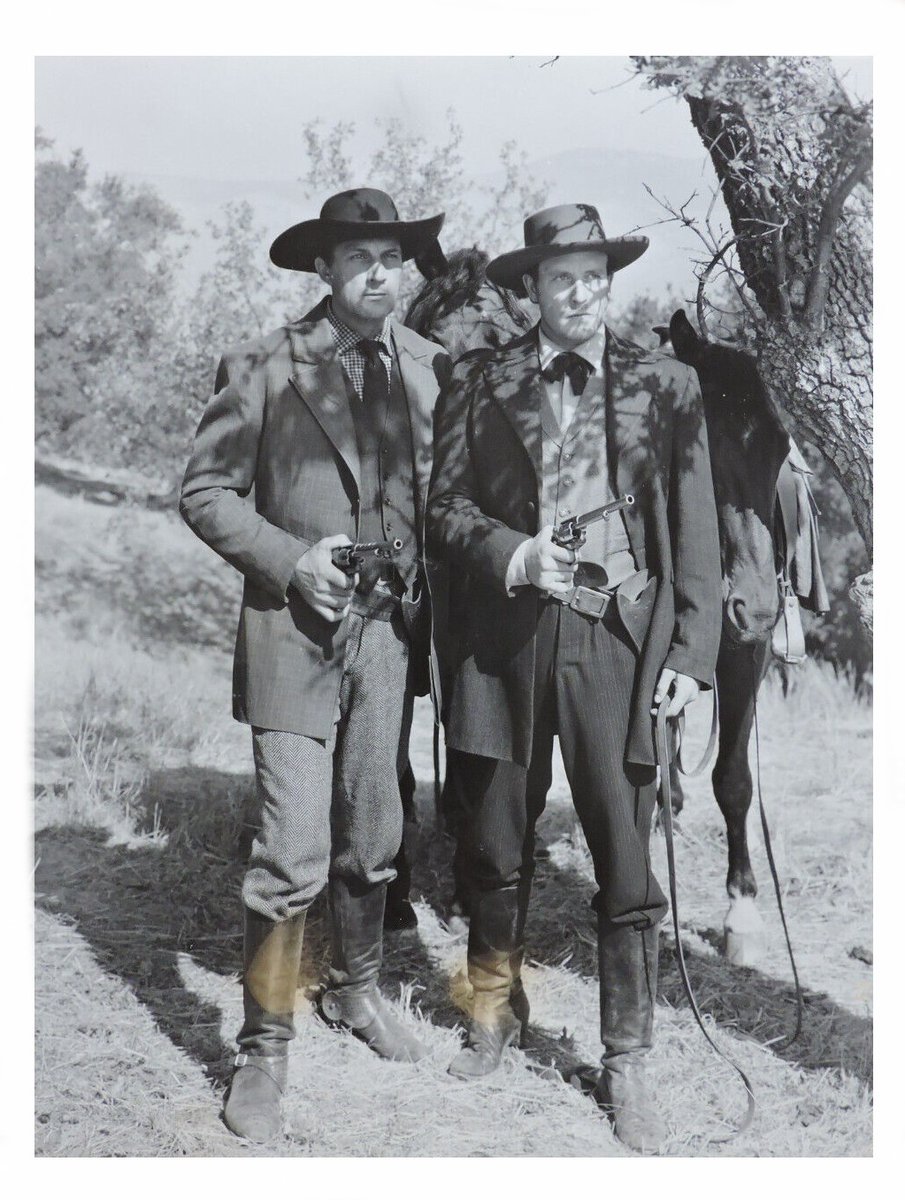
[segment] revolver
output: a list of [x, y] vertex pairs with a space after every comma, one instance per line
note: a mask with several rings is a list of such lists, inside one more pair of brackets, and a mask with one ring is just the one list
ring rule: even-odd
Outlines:
[[366, 543], [356, 543], [334, 548], [331, 552], [332, 564], [351, 577], [367, 562], [373, 560], [391, 560], [404, 547], [401, 539], [397, 538], [392, 541], [381, 541]]
[[579, 516], [567, 518], [554, 528], [551, 539], [558, 546], [574, 550], [580, 548], [586, 541], [586, 527], [600, 520], [606, 520], [611, 514], [634, 504], [634, 495], [626, 494], [620, 498]]

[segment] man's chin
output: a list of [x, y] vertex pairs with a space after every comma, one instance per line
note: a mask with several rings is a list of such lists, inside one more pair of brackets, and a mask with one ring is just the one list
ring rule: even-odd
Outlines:
[[381, 320], [393, 312], [394, 300], [388, 297], [376, 297], [372, 299], [364, 298], [357, 307], [358, 316], [372, 320]]

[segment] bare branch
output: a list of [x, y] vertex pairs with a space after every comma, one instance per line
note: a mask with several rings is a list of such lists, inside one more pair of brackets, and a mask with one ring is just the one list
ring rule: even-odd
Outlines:
[[560, 57], [560, 55], [556, 55], [550, 59], [545, 61], [540, 64], [540, 68], [548, 66], [552, 66]]
[[[826, 199], [818, 226], [816, 259], [809, 278], [804, 316], [805, 324], [812, 330], [817, 329], [821, 323], [829, 289], [830, 267], [836, 231], [844, 202], [856, 184], [864, 178], [871, 166], [873, 148], [872, 139], [868, 139], [853, 159], [841, 164]], [[844, 173], [850, 162], [852, 167]]]
[[712, 270], [723, 258], [729, 249], [737, 242], [737, 238], [733, 237], [720, 248], [705, 267], [699, 278], [696, 299], [696, 309], [699, 327], [703, 337], [709, 340], [704, 309], [704, 293], [708, 279]]

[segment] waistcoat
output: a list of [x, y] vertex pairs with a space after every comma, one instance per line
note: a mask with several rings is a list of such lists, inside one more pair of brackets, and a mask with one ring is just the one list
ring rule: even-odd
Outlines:
[[[569, 517], [579, 515], [613, 500], [606, 444], [606, 405], [602, 374], [599, 370], [590, 376], [567, 429], [561, 431], [543, 386], [541, 412], [543, 469], [541, 499], [541, 525], [556, 524]], [[594, 567], [605, 569], [607, 585], [617, 585], [636, 571], [637, 567], [631, 550], [622, 511], [588, 527], [586, 543], [580, 553], [581, 562], [576, 573], [576, 583], [596, 584], [603, 582]]]

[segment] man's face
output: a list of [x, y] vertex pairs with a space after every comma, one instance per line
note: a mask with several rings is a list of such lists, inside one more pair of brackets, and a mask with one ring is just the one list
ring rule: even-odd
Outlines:
[[321, 278], [331, 286], [333, 303], [337, 316], [353, 327], [368, 326], [372, 328], [381, 324], [386, 316], [393, 311], [401, 283], [403, 262], [399, 240], [393, 239], [362, 239], [338, 243], [329, 263], [321, 258], [316, 259], [316, 267]]
[[531, 276], [523, 276], [530, 299], [540, 307], [542, 328], [553, 340], [568, 349], [580, 345], [593, 335], [603, 324], [609, 299], [610, 281], [607, 275], [607, 257], [602, 251], [574, 251], [545, 261], [539, 265], [536, 284]]

